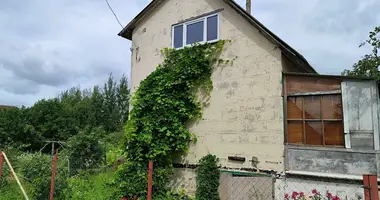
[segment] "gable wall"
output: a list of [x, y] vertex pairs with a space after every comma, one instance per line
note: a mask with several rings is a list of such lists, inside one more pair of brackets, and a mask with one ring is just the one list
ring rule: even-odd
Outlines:
[[[134, 47], [138, 47], [138, 53], [135, 49], [132, 55], [132, 93], [139, 82], [149, 75], [162, 60], [160, 49], [171, 46], [171, 25], [183, 20], [222, 8], [220, 19], [220, 34], [222, 39], [229, 39], [233, 41], [221, 56], [226, 59], [231, 59], [238, 56], [233, 65], [216, 70], [212, 76], [214, 88], [211, 94], [210, 105], [204, 109], [203, 120], [189, 127], [199, 138], [198, 143], [191, 148], [190, 152], [183, 161], [190, 163], [195, 163], [208, 153], [216, 154], [220, 159], [221, 165], [231, 167], [252, 167], [251, 161], [253, 156], [257, 157], [259, 162], [256, 167], [263, 169], [283, 170], [283, 115], [281, 91], [282, 69], [281, 52], [231, 7], [221, 0], [168, 0], [148, 16], [134, 29], [133, 40]], [[228, 161], [227, 156], [244, 156], [247, 160], [243, 163], [235, 163]]]

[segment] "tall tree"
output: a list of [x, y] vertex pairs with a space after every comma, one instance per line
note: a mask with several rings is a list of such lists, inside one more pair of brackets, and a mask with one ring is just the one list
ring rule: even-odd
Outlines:
[[380, 58], [379, 54], [380, 46], [380, 26], [374, 28], [374, 30], [369, 33], [369, 39], [368, 39], [361, 44], [360, 47], [366, 46], [370, 45], [372, 49], [371, 53], [364, 55], [362, 59], [355, 63], [352, 70], [344, 70], [341, 75], [352, 76], [360, 76], [371, 77], [377, 80], [380, 80], [380, 74], [379, 70], [380, 64]]
[[119, 113], [120, 113], [117, 106], [116, 84], [116, 83], [111, 73], [109, 77], [107, 82], [104, 85], [104, 106], [103, 104], [104, 112], [104, 119], [105, 123], [104, 127], [107, 132], [112, 132], [118, 130], [120, 126]]
[[129, 113], [129, 107], [130, 91], [128, 87], [128, 82], [127, 77], [123, 74], [117, 86], [117, 103], [119, 108], [118, 108], [120, 112], [120, 119], [122, 124], [124, 125], [128, 119]]

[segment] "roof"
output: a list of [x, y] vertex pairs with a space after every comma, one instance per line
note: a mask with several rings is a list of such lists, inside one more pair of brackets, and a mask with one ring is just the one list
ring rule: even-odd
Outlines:
[[0, 105], [0, 109], [5, 109], [16, 108], [18, 107], [5, 105]]
[[[243, 8], [233, 0], [223, 0], [255, 27], [265, 36], [279, 46], [285, 56], [289, 57], [289, 58], [297, 63], [305, 72], [310, 73], [317, 73], [315, 70], [302, 55], [282, 40], [267, 28]], [[122, 37], [127, 39], [132, 40], [132, 34], [134, 29], [142, 18], [151, 12], [153, 9], [158, 7], [162, 3], [168, 0], [152, 0], [141, 12], [120, 31], [118, 35]]]
[[283, 72], [284, 75], [293, 76], [302, 76], [315, 77], [328, 78], [332, 78], [344, 80], [349, 80], [366, 81], [376, 81], [374, 78], [362, 76], [353, 76], [335, 75], [319, 74], [303, 73], [287, 72]]

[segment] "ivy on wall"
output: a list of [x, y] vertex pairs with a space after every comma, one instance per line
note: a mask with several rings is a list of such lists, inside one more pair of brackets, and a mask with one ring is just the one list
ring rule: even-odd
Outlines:
[[213, 44], [198, 44], [178, 50], [168, 48], [161, 51], [165, 57], [164, 61], [145, 79], [140, 84], [132, 98], [132, 109], [130, 113], [130, 118], [125, 127], [125, 140], [123, 144], [125, 151], [127, 162], [120, 166], [116, 174], [114, 182], [118, 185], [117, 196], [125, 195], [126, 192], [129, 196], [137, 195], [142, 197], [146, 195], [147, 181], [147, 165], [150, 159], [154, 161], [153, 194], [157, 195], [166, 193], [168, 190], [167, 186], [173, 173], [173, 169], [172, 162], [173, 156], [179, 152], [187, 152], [191, 143], [196, 142], [196, 136], [188, 130], [186, 126], [189, 121], [195, 120], [199, 120], [202, 114], [202, 103], [199, 99], [199, 93], [208, 97], [213, 87], [211, 78], [212, 72], [214, 67], [231, 62], [230, 60], [218, 59], [227, 41], [223, 40]]
[[220, 200], [219, 193], [218, 188], [219, 190], [219, 185], [220, 173], [218, 163], [218, 158], [214, 155], [209, 154], [202, 158], [201, 158], [199, 162], [199, 166], [197, 170], [197, 174], [196, 183], [197, 183], [196, 198], [198, 200]]

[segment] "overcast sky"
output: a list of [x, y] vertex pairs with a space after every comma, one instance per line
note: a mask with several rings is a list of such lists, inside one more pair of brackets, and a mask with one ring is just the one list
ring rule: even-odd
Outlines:
[[[124, 73], [129, 76], [130, 70], [130, 42], [117, 36], [121, 28], [103, 0], [1, 0], [0, 13], [0, 104], [15, 105], [32, 105], [37, 99], [53, 97], [63, 90], [78, 85], [84, 88], [103, 83], [111, 72], [117, 77]], [[366, 39], [369, 31], [380, 24], [380, 0], [252, 0], [252, 11], [254, 16], [277, 35], [306, 57], [319, 73], [328, 74], [339, 74], [344, 68], [350, 68], [360, 57], [366, 53], [366, 49], [359, 49], [358, 45]], [[121, 21], [125, 25], [148, 4], [150, 0], [108, 0]], [[246, 0], [237, 0], [242, 6]]]

